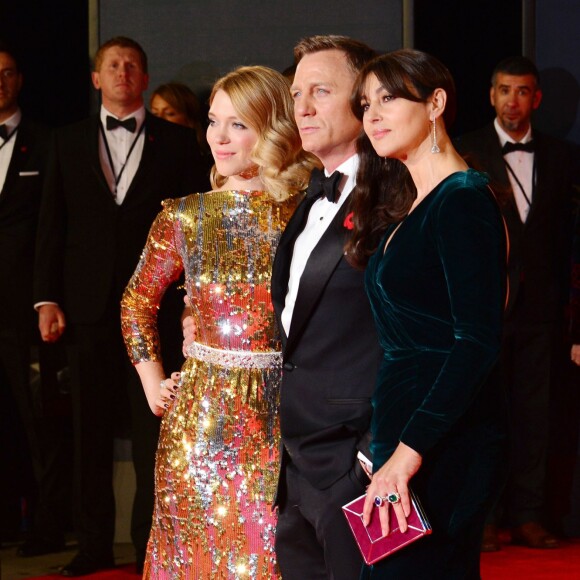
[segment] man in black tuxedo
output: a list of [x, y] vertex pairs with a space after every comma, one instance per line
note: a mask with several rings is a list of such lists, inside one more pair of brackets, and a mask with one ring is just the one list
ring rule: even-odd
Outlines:
[[[545, 496], [546, 462], [549, 427], [550, 363], [561, 292], [560, 284], [565, 256], [565, 212], [570, 192], [571, 163], [567, 146], [562, 142], [532, 129], [530, 117], [541, 101], [538, 70], [526, 57], [511, 57], [499, 63], [493, 73], [489, 99], [496, 112], [494, 123], [460, 138], [456, 146], [476, 168], [486, 171], [491, 177], [509, 233], [509, 299], [505, 315], [503, 346], [499, 364], [488, 380], [502, 382], [510, 398], [511, 410], [510, 432], [512, 444], [511, 469], [502, 506], [512, 531], [512, 541], [534, 548], [555, 548], [558, 540], [542, 526], [541, 520]], [[500, 514], [499, 508], [486, 528], [482, 551], [498, 551], [497, 526]]]
[[[18, 548], [19, 555], [32, 556], [59, 550], [64, 546], [64, 537], [56, 519], [66, 521], [67, 492], [66, 449], [62, 446], [66, 436], [63, 417], [56, 417], [46, 409], [48, 403], [60, 398], [58, 392], [48, 401], [45, 376], [38, 383], [39, 389], [33, 393], [30, 377], [31, 349], [37, 350], [42, 375], [46, 375], [45, 369], [55, 347], [41, 347], [31, 304], [35, 241], [42, 186], [47, 160], [50, 136], [48, 129], [31, 121], [18, 107], [18, 98], [23, 82], [23, 77], [12, 48], [0, 43], [0, 260], [3, 276], [0, 292], [0, 385], [2, 443], [2, 462], [10, 476], [1, 479], [2, 501], [18, 505], [12, 513], [19, 514], [21, 497], [30, 499], [31, 530], [26, 542]], [[28, 473], [27, 466], [32, 468], [37, 489], [27, 491], [18, 473]], [[2, 510], [3, 524], [7, 526], [11, 515]]]
[[276, 538], [276, 551], [282, 574], [286, 580], [349, 579], [358, 578], [362, 563], [360, 553], [340, 507], [362, 494], [370, 480], [356, 457], [358, 449], [369, 458], [371, 399], [380, 356], [375, 328], [363, 282], [364, 272], [353, 269], [344, 258], [344, 245], [349, 233], [349, 195], [354, 187], [358, 162], [355, 143], [362, 127], [351, 111], [349, 100], [357, 73], [375, 53], [366, 45], [345, 37], [318, 36], [302, 40], [295, 49], [296, 72], [291, 89], [295, 104], [295, 116], [304, 149], [316, 155], [324, 166], [324, 173], [332, 179], [322, 185], [319, 172], [315, 170], [306, 197], [291, 219], [280, 241], [273, 267], [272, 298], [282, 335], [284, 364], [280, 406], [281, 431], [283, 444], [278, 496], [279, 515]]
[[[132, 516], [132, 537], [136, 550], [138, 568], [142, 567], [153, 512], [154, 460], [159, 428], [158, 419], [151, 413], [134, 369], [129, 365], [120, 330], [119, 303], [123, 291], [136, 266], [150, 226], [164, 198], [182, 196], [208, 187], [193, 130], [158, 119], [145, 110], [142, 98], [148, 82], [146, 55], [139, 44], [125, 37], [116, 37], [101, 46], [96, 54], [92, 82], [103, 98], [100, 113], [56, 132], [48, 168], [41, 209], [35, 271], [35, 305], [39, 313], [39, 327], [43, 341], [56, 341], [64, 334], [71, 373], [75, 447], [75, 522], [79, 544], [79, 553], [60, 573], [65, 576], [81, 576], [112, 565], [115, 509], [112, 484], [113, 446], [115, 411], [127, 395], [130, 401], [134, 466], [136, 471], [137, 487]], [[179, 335], [179, 316], [175, 314], [176, 331]]]

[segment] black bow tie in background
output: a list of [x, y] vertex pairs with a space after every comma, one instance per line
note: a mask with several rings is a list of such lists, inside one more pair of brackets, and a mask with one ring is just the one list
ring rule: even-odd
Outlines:
[[530, 153], [533, 153], [535, 149], [535, 145], [533, 140], [526, 143], [521, 143], [507, 142], [503, 145], [502, 150], [502, 154], [505, 155], [514, 151], [522, 151]]
[[5, 124], [1, 124], [0, 127], [0, 137], [5, 141], [7, 140], [8, 136], [8, 129], [6, 125]]
[[106, 116], [106, 126], [107, 130], [113, 130], [119, 127], [122, 127], [128, 131], [134, 133], [137, 126], [137, 122], [135, 116], [124, 120], [120, 120], [116, 118], [111, 116]]
[[326, 177], [323, 171], [315, 167], [312, 171], [308, 187], [306, 191], [307, 198], [311, 199], [315, 199], [319, 197], [325, 197], [329, 201], [335, 203], [337, 202], [340, 196], [340, 192], [338, 190], [338, 186], [343, 175], [342, 173], [335, 171], [331, 176]]

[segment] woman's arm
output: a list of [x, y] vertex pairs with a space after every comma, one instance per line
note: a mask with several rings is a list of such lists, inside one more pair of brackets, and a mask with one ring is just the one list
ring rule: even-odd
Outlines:
[[128, 353], [139, 374], [150, 406], [154, 414], [161, 415], [170, 401], [174, 383], [168, 378], [167, 383], [171, 388], [171, 393], [164, 388], [160, 395], [160, 385], [165, 376], [161, 362], [159, 338], [157, 327], [157, 312], [162, 298], [168, 286], [179, 277], [183, 268], [181, 259], [175, 242], [176, 212], [178, 200], [164, 201], [164, 209], [159, 213], [152, 226], [138, 265], [124, 293], [121, 303], [121, 321], [122, 331]]

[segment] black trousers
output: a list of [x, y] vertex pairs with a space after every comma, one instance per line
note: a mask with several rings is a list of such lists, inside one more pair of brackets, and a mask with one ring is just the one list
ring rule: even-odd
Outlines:
[[357, 580], [361, 572], [363, 561], [359, 550], [341, 508], [345, 504], [363, 494], [369, 481], [357, 460], [352, 469], [327, 489], [321, 490], [314, 487], [302, 476], [291, 462], [283, 468], [279, 504], [279, 514], [276, 535], [276, 553], [282, 576], [286, 580]]
[[148, 405], [136, 371], [130, 363], [122, 340], [118, 311], [112, 309], [100, 324], [82, 325], [69, 325], [66, 332], [67, 352], [71, 374], [71, 386], [74, 432], [74, 517], [80, 550], [97, 559], [111, 558], [114, 535], [115, 509], [113, 490], [113, 440], [120, 423], [127, 423], [125, 415], [130, 412], [130, 418], [133, 459], [136, 475], [136, 493], [133, 506], [131, 531], [138, 561], [144, 557], [151, 524], [154, 500], [154, 467], [159, 429], [159, 419], [153, 415]]
[[554, 339], [554, 325], [549, 323], [528, 324], [520, 322], [505, 322], [500, 362], [487, 380], [498, 381], [504, 386], [509, 398], [509, 435], [511, 447], [508, 481], [504, 494], [488, 523], [500, 523], [503, 517], [508, 525], [517, 526], [531, 521], [540, 522], [543, 517], [550, 416], [550, 373]]
[[[0, 396], [2, 403], [2, 461], [11, 477], [2, 479], [1, 484], [3, 503], [8, 511], [2, 510], [2, 522], [16, 524], [19, 529], [23, 523], [29, 535], [39, 539], [57, 544], [64, 541], [64, 533], [70, 523], [71, 502], [70, 497], [72, 463], [70, 456], [71, 431], [69, 397], [60, 390], [56, 373], [65, 366], [64, 351], [59, 345], [34, 344], [32, 331], [3, 328], [0, 334]], [[38, 361], [39, 373], [31, 378], [31, 359]], [[26, 499], [26, 508], [21, 507], [21, 498]]]

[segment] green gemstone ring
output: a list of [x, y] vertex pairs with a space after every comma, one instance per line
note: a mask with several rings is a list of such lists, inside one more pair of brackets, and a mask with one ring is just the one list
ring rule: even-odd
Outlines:
[[387, 495], [386, 499], [389, 503], [394, 504], [396, 504], [400, 502], [400, 495], [396, 492], [392, 492]]

